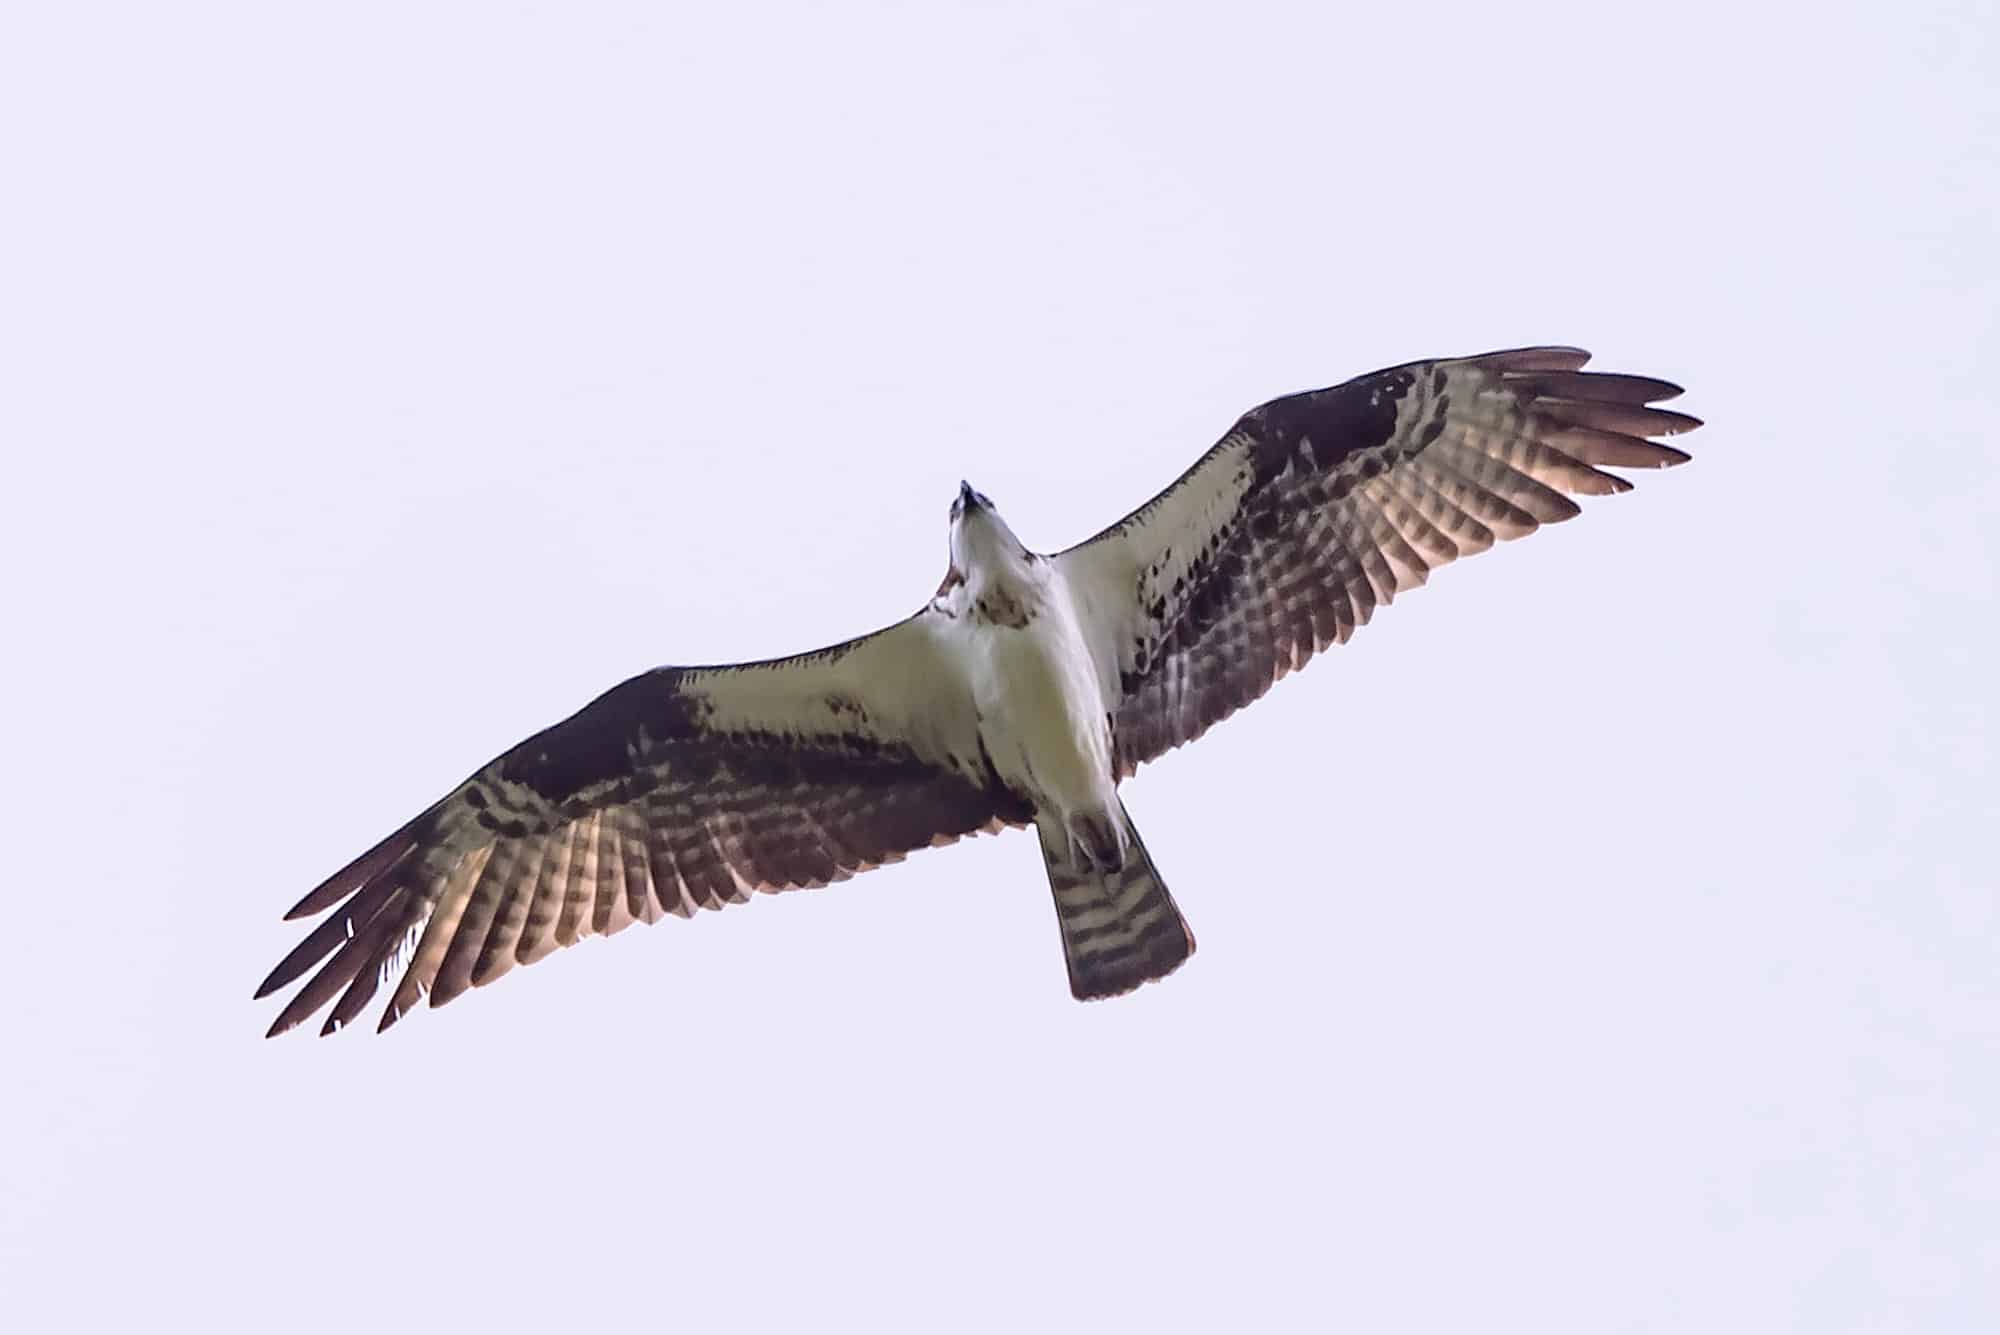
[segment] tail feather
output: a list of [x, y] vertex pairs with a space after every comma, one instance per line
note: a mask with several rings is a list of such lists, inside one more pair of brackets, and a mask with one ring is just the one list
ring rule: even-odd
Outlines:
[[1109, 851], [1100, 839], [1080, 840], [1061, 822], [1046, 816], [1037, 823], [1061, 930], [1073, 995], [1082, 1001], [1118, 995], [1172, 972], [1195, 951], [1194, 937], [1166, 888], [1121, 802], [1108, 816], [1118, 823], [1122, 856], [1113, 867], [1101, 865]]

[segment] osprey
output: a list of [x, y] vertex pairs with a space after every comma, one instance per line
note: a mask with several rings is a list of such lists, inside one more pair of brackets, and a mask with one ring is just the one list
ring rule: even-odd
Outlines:
[[950, 568], [933, 598], [907, 620], [848, 642], [782, 660], [654, 670], [629, 680], [505, 753], [303, 898], [288, 919], [334, 910], [261, 983], [259, 999], [319, 966], [270, 1027], [275, 1036], [334, 1002], [322, 1034], [341, 1028], [392, 982], [379, 1029], [427, 998], [434, 1007], [585, 937], [747, 900], [753, 892], [820, 886], [973, 833], [1033, 825], [1046, 865], [1074, 996], [1112, 997], [1175, 970], [1195, 944], [1117, 791], [1137, 766], [1199, 736], [1448, 562], [1578, 513], [1570, 495], [1624, 492], [1631, 484], [1601, 468], [1663, 468], [1689, 456], [1649, 439], [1698, 427], [1697, 418], [1650, 406], [1681, 391], [1658, 379], [1586, 372], [1583, 350], [1544, 346], [1404, 365], [1257, 406], [1165, 491], [1091, 539], [1053, 556], [1027, 550], [985, 496], [963, 483], [950, 509]]

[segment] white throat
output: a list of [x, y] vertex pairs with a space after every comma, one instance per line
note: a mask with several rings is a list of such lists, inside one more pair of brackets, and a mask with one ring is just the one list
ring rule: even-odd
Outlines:
[[1027, 588], [1034, 582], [1033, 563], [1020, 542], [1002, 520], [990, 510], [978, 510], [965, 515], [954, 524], [951, 536], [952, 563], [963, 575], [969, 588], [975, 595], [988, 589], [1014, 590]]

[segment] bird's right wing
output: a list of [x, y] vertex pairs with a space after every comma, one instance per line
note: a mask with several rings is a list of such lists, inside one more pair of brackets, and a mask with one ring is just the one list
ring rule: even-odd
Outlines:
[[1121, 774], [1190, 740], [1368, 621], [1375, 606], [1424, 581], [1431, 569], [1579, 512], [1569, 495], [1629, 491], [1630, 484], [1600, 467], [1655, 468], [1684, 462], [1687, 454], [1646, 439], [1698, 427], [1697, 419], [1648, 405], [1681, 392], [1663, 380], [1581, 371], [1589, 354], [1573, 348], [1540, 347], [1396, 366], [1331, 388], [1283, 397], [1252, 410], [1175, 483], [1123, 521], [1055, 558], [1084, 616], [1116, 707], [1113, 727]]
[[636, 677], [490, 762], [445, 798], [306, 896], [287, 917], [335, 910], [270, 973], [256, 994], [262, 997], [320, 966], [270, 1028], [283, 1033], [338, 997], [323, 1034], [352, 1021], [382, 985], [396, 979], [382, 1029], [427, 997], [433, 1007], [588, 935], [746, 900], [751, 892], [823, 885], [925, 847], [1032, 819], [1030, 810], [998, 781], [979, 746], [976, 716], [944, 657], [940, 617], [929, 609], [884, 631], [813, 653], [768, 662], [699, 668], [662, 668]]

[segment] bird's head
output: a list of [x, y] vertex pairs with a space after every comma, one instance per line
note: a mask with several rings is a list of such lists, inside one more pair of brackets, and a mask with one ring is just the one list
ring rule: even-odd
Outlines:
[[953, 567], [967, 575], [1005, 565], [1023, 564], [1029, 559], [1029, 554], [988, 498], [963, 481], [950, 508], [950, 548]]

